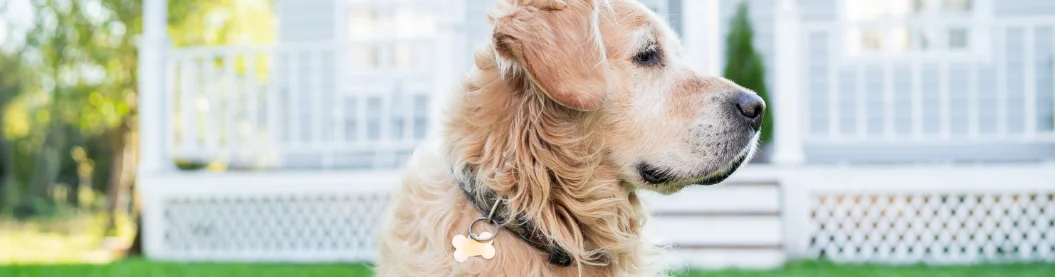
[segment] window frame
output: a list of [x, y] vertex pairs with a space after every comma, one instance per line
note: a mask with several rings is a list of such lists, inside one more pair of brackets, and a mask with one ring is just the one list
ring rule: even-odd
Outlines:
[[[876, 1], [874, 0], [837, 0], [837, 26], [835, 30], [841, 55], [846, 60], [882, 61], [931, 60], [984, 61], [990, 59], [992, 30], [987, 23], [992, 21], [992, 0], [971, 0], [970, 10], [960, 15], [942, 12], [936, 7], [928, 7], [916, 15], [897, 18], [857, 19], [850, 18], [850, 11], [848, 7], [850, 1]], [[854, 31], [859, 33], [869, 29], [882, 29], [883, 37], [881, 48], [877, 51], [865, 51], [861, 45], [860, 36], [855, 36]], [[966, 49], [949, 49], [951, 44], [950, 35], [956, 29], [967, 30]], [[908, 32], [910, 46], [905, 50], [893, 45], [893, 34], [897, 28]], [[915, 38], [920, 31], [931, 32], [931, 41], [941, 42], [923, 49], [919, 48]], [[945, 0], [924, 0], [940, 7]]]

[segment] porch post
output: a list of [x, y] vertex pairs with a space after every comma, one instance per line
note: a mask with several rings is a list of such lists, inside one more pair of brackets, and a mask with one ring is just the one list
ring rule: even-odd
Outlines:
[[167, 33], [167, 0], [143, 0], [143, 31], [138, 41], [138, 74], [139, 78], [138, 97], [138, 124], [140, 132], [140, 162], [137, 176], [164, 171], [170, 167], [172, 163], [167, 161], [166, 152], [167, 139], [165, 129], [169, 127], [165, 119], [168, 115], [164, 106], [165, 74], [164, 58], [165, 50], [168, 44]]
[[175, 166], [166, 159], [167, 140], [166, 131], [167, 125], [165, 104], [165, 75], [164, 56], [167, 45], [167, 0], [143, 0], [143, 32], [138, 39], [138, 75], [139, 79], [138, 96], [138, 123], [139, 128], [140, 156], [136, 182], [142, 197], [142, 231], [141, 236], [143, 251], [148, 257], [155, 258], [164, 255], [163, 238], [163, 211], [156, 207], [162, 202], [157, 193], [158, 187], [151, 184], [158, 179], [150, 177]]
[[697, 14], [701, 16], [685, 16], [681, 19], [684, 21], [682, 35], [685, 48], [691, 50], [686, 53], [689, 63], [706, 75], [721, 75], [721, 67], [720, 48], [723, 41], [720, 36], [719, 29], [720, 19], [719, 6], [720, 0], [681, 0], [682, 6], [681, 11], [686, 14]]
[[799, 49], [800, 45], [799, 18], [797, 8], [794, 0], [779, 0], [775, 13], [775, 44], [780, 46], [775, 48], [775, 85], [772, 89], [771, 118], [775, 119], [774, 134], [774, 153], [772, 157], [772, 162], [781, 165], [790, 165], [805, 163], [801, 131], [803, 126], [800, 124], [803, 117], [800, 109], [802, 105], [799, 81]]

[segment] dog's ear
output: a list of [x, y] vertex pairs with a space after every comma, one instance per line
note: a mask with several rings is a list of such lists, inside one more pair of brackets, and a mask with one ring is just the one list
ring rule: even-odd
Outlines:
[[609, 70], [597, 24], [596, 0], [514, 0], [506, 13], [494, 18], [493, 45], [500, 58], [515, 62], [513, 70], [523, 70], [534, 84], [555, 101], [563, 106], [582, 111], [591, 111], [599, 109], [605, 102], [609, 88]]

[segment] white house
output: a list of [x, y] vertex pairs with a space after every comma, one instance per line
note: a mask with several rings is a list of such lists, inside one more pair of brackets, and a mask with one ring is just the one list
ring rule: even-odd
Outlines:
[[[721, 186], [692, 188], [672, 197], [648, 196], [654, 217], [648, 229], [674, 246], [675, 261], [694, 267], [766, 267], [801, 258], [828, 258], [836, 261], [895, 263], [965, 263], [999, 261], [1055, 261], [1055, 67], [1055, 0], [750, 0], [756, 46], [765, 58], [776, 129], [770, 164], [749, 165]], [[443, 98], [468, 70], [472, 47], [488, 37], [485, 16], [490, 0], [274, 0], [279, 23], [276, 45], [170, 48], [165, 37], [165, 0], [146, 0], [141, 52], [142, 162], [139, 180], [145, 199], [145, 248], [150, 258], [182, 260], [364, 261], [373, 259], [375, 230], [392, 188], [399, 183], [401, 162], [423, 138], [434, 133]], [[647, 4], [669, 20], [686, 45], [690, 62], [704, 71], [719, 74], [728, 22], [736, 8], [737, 0], [647, 0]], [[176, 170], [173, 160], [225, 161], [231, 168], [223, 173]]]

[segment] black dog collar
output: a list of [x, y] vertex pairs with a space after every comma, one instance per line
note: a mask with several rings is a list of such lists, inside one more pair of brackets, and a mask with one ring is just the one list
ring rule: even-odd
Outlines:
[[524, 215], [517, 215], [515, 222], [504, 217], [502, 211], [508, 208], [505, 202], [500, 200], [496, 192], [488, 190], [480, 196], [472, 192], [475, 184], [475, 171], [466, 168], [464, 176], [466, 176], [465, 180], [459, 182], [459, 187], [465, 194], [468, 199], [481, 213], [485, 215], [489, 214], [492, 209], [496, 210], [491, 220], [499, 227], [506, 230], [530, 245], [548, 254], [549, 263], [555, 265], [563, 267], [572, 265], [573, 259], [565, 250], [553, 243], [551, 238], [538, 228], [536, 224]]

